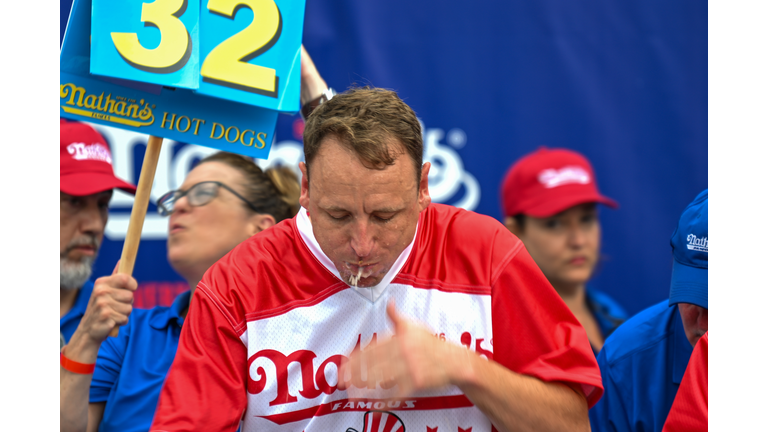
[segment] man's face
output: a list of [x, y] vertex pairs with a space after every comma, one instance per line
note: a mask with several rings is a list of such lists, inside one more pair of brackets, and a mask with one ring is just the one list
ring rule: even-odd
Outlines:
[[60, 191], [60, 234], [61, 288], [78, 289], [90, 276], [91, 266], [97, 255], [107, 221], [109, 202], [112, 196], [112, 189], [95, 194], [86, 196], [72, 196]]
[[[419, 215], [431, 202], [428, 191], [428, 179], [429, 163], [423, 164], [421, 181], [417, 182], [412, 160], [406, 153], [399, 154], [394, 164], [381, 170], [367, 168], [353, 151], [345, 147], [334, 137], [323, 138], [320, 149], [312, 162], [310, 183], [305, 163], [299, 164], [303, 175], [300, 203], [309, 213], [314, 234], [323, 252], [331, 259], [344, 281], [351, 284], [362, 268], [362, 276], [356, 285], [362, 287], [370, 287], [378, 284], [414, 237]], [[391, 144], [399, 149], [400, 144]]]
[[693, 304], [685, 303], [679, 303], [678, 305], [687, 338], [693, 347], [698, 342], [699, 338], [705, 334], [708, 330], [708, 309]]

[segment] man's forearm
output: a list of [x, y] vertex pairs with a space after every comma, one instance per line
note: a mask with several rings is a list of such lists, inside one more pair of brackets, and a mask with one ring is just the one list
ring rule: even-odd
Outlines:
[[466, 352], [452, 357], [458, 361], [454, 367], [455, 376], [452, 380], [479, 409], [487, 416], [499, 431], [509, 432], [528, 431], [578, 431], [589, 432], [588, 405], [584, 396], [565, 385], [557, 383], [547, 383], [533, 377], [515, 373], [495, 362], [486, 360], [474, 353], [461, 347], [455, 348]]
[[[73, 373], [60, 366], [60, 428], [61, 432], [70, 431], [86, 431], [88, 419], [89, 390], [93, 374], [83, 374]], [[98, 352], [98, 346], [92, 346], [93, 344], [87, 342], [76, 332], [69, 344], [65, 348], [65, 353], [68, 358], [83, 363], [95, 363]]]

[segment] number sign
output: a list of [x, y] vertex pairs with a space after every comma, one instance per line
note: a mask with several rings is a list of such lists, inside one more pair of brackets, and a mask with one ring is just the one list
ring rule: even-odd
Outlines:
[[198, 30], [199, 0], [157, 0], [151, 3], [143, 3], [139, 1], [103, 1], [93, 0], [92, 11], [91, 67], [90, 72], [94, 74], [181, 88], [196, 89], [199, 77], [198, 65]]
[[[239, 7], [226, 0], [204, 0], [207, 17], [202, 19], [199, 2], [187, 0], [157, 0], [145, 3], [135, 0], [109, 1], [114, 8], [126, 6], [124, 10], [100, 19], [98, 1], [74, 0], [60, 56], [60, 115], [66, 118], [97, 123], [264, 159], [268, 158], [279, 111], [290, 105], [295, 113], [299, 108], [300, 44], [304, 4], [282, 5], [281, 1], [238, 0]], [[290, 38], [296, 43], [296, 53], [287, 58], [276, 47]], [[92, 18], [110, 30], [106, 35], [90, 35]], [[98, 47], [106, 45], [114, 51], [112, 59], [94, 57]], [[270, 100], [273, 108], [264, 108], [259, 100]], [[127, 21], [139, 23], [133, 27], [122, 24]], [[199, 37], [206, 27], [208, 39]]]
[[149, 3], [138, 0], [93, 0], [91, 73], [105, 76], [193, 90], [200, 94], [258, 106], [278, 111], [295, 113], [299, 109], [300, 55], [304, 2], [293, 0], [155, 0]]

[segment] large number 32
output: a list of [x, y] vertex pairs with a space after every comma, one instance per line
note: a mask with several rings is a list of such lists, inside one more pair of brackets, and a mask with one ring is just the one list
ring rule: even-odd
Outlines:
[[[200, 73], [206, 82], [277, 98], [278, 80], [275, 69], [247, 63], [271, 48], [279, 39], [282, 28], [282, 19], [279, 9], [273, 0], [208, 0], [207, 9], [212, 13], [233, 19], [240, 5], [245, 5], [253, 11], [254, 17], [249, 26], [227, 39], [211, 50], [202, 63]], [[161, 33], [161, 42], [155, 49], [146, 49], [141, 44], [136, 33], [111, 33], [113, 42], [121, 57], [132, 66], [141, 70], [154, 73], [172, 73], [184, 67], [189, 59], [192, 48], [192, 40], [186, 28], [179, 18], [183, 15], [187, 7], [187, 0], [155, 0], [153, 3], [142, 3], [141, 21], [159, 29]]]

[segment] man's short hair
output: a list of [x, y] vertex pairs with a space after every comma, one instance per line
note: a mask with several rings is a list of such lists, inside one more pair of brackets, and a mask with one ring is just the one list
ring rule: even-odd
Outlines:
[[[311, 163], [319, 150], [322, 140], [329, 136], [333, 136], [359, 156], [364, 166], [375, 169], [381, 169], [394, 164], [397, 157], [404, 152], [413, 160], [417, 181], [421, 181], [420, 177], [423, 158], [423, 144], [421, 126], [413, 110], [399, 98], [394, 91], [366, 86], [352, 88], [343, 93], [335, 95], [332, 99], [318, 106], [308, 117], [304, 131], [304, 150], [308, 176]], [[394, 138], [400, 145], [392, 146]]]

